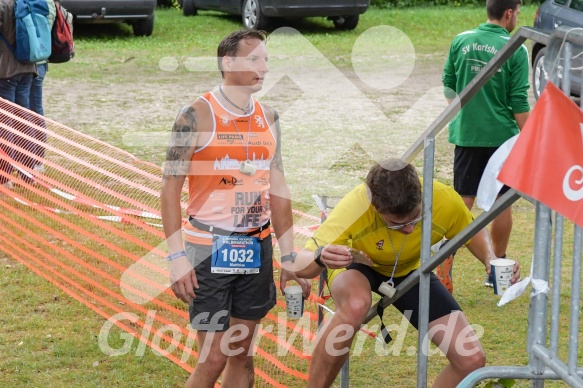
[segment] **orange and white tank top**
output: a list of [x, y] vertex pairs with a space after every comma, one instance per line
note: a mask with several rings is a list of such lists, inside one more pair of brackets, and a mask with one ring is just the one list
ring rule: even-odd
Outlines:
[[[187, 215], [204, 224], [229, 231], [243, 232], [259, 228], [267, 223], [271, 213], [269, 207], [270, 165], [276, 151], [276, 138], [266, 118], [260, 103], [253, 98], [253, 107], [249, 115], [238, 115], [230, 112], [209, 92], [200, 97], [209, 104], [213, 120], [213, 128], [211, 138], [204, 146], [193, 153], [188, 176], [189, 200]], [[184, 230], [186, 240], [200, 244], [211, 244], [211, 234], [193, 227], [190, 223], [186, 223]], [[253, 175], [244, 174], [240, 169], [241, 162], [250, 162], [257, 169]]]

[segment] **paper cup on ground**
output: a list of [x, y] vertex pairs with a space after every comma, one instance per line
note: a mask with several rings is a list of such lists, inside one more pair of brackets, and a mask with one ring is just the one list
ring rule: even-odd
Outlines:
[[502, 295], [510, 287], [513, 274], [513, 270], [515, 262], [514, 260], [506, 259], [496, 259], [490, 261], [492, 275], [493, 279], [494, 293], [497, 295]]
[[288, 319], [298, 319], [302, 317], [304, 308], [304, 301], [302, 288], [299, 286], [287, 286], [284, 290], [286, 300], [287, 314]]

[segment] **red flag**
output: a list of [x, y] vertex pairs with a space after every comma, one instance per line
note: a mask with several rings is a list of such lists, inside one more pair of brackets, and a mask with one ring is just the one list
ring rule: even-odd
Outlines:
[[551, 82], [545, 88], [521, 132], [498, 177], [501, 182], [543, 203], [583, 228], [583, 111]]

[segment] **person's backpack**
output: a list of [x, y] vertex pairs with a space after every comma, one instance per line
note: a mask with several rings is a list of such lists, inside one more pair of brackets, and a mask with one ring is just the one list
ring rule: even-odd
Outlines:
[[52, 63], [61, 63], [69, 61], [75, 55], [72, 25], [72, 17], [65, 8], [62, 7], [58, 1], [55, 1], [56, 11], [55, 21], [53, 25], [51, 33], [52, 43], [52, 52], [48, 60]]
[[16, 0], [14, 8], [16, 39], [14, 48], [5, 37], [1, 33], [0, 36], [10, 49], [17, 60], [24, 63], [33, 63], [48, 59], [51, 54], [51, 31], [48, 20], [49, 10], [48, 5], [46, 0]]

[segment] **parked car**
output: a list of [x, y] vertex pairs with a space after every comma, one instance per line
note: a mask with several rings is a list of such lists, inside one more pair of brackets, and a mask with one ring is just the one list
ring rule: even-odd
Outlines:
[[[534, 23], [534, 28], [550, 35], [552, 31], [560, 26], [577, 27], [583, 27], [583, 0], [547, 0], [541, 4], [536, 13]], [[546, 47], [539, 43], [535, 43], [532, 48], [532, 58], [533, 74], [532, 82], [535, 99], [538, 99], [546, 83], [548, 76], [543, 66], [544, 57], [546, 52]], [[582, 80], [581, 71], [572, 71], [570, 76], [571, 82], [571, 93], [576, 96], [580, 96]], [[583, 66], [583, 61], [581, 53], [583, 48], [574, 46], [572, 67], [575, 68]], [[559, 72], [560, 77], [562, 77], [560, 70]]]
[[219, 11], [235, 15], [241, 15], [244, 26], [248, 29], [263, 29], [267, 28], [271, 19], [276, 18], [297, 18], [317, 16], [326, 17], [333, 22], [334, 26], [339, 29], [350, 30], [355, 29], [359, 21], [359, 16], [368, 9], [371, 0], [296, 0], [292, 1], [270, 0], [178, 0], [185, 16], [195, 16], [198, 10], [210, 10]]
[[119, 23], [124, 22], [131, 25], [136, 36], [150, 36], [154, 28], [154, 14], [157, 4], [157, 0], [61, 0], [61, 5], [74, 15], [74, 21], [78, 23]]

